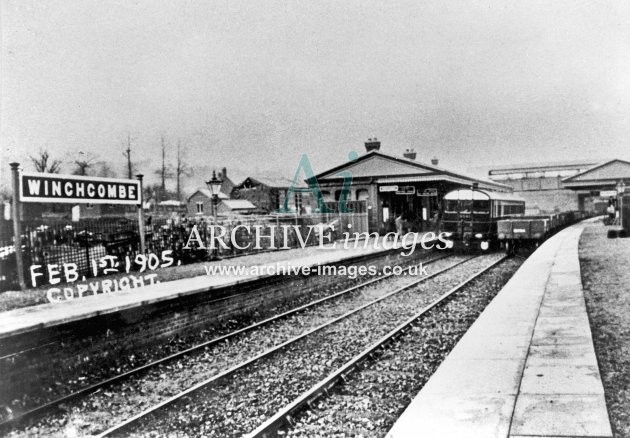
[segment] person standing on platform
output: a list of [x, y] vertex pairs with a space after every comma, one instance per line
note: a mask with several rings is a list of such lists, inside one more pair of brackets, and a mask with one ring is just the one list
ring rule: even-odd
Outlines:
[[401, 212], [395, 219], [396, 232], [401, 236], [403, 235], [403, 216]]
[[612, 202], [609, 201], [609, 204], [607, 208], [608, 220], [608, 224], [612, 224], [614, 222], [616, 213], [616, 210]]

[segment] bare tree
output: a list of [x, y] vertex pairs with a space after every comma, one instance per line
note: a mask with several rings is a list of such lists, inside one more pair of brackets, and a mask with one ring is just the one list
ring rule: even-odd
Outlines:
[[133, 169], [132, 158], [131, 139], [131, 135], [128, 133], [127, 135], [126, 144], [124, 144], [125, 148], [123, 151], [123, 156], [126, 158], [127, 162], [127, 170], [128, 178], [131, 179], [133, 178]]
[[160, 189], [158, 194], [158, 198], [163, 201], [166, 196], [167, 192], [166, 187], [166, 179], [173, 177], [173, 173], [171, 167], [166, 165], [166, 147], [164, 137], [163, 135], [161, 138], [161, 154], [162, 160], [160, 169], [156, 169], [155, 173], [160, 176], [161, 182]]
[[116, 173], [112, 168], [109, 162], [103, 161], [98, 163], [97, 162], [98, 170], [96, 171], [96, 175], [100, 177], [117, 177]]
[[177, 201], [181, 200], [181, 183], [182, 177], [190, 177], [193, 173], [192, 169], [185, 161], [185, 150], [182, 150], [181, 143], [178, 139], [177, 153], [177, 157], [175, 171], [175, 175], [177, 183], [176, 193], [177, 195]]
[[29, 156], [37, 172], [44, 173], [59, 173], [62, 162], [60, 160], [52, 159], [48, 151], [44, 149], [40, 149], [40, 150], [36, 156]]
[[97, 157], [89, 152], [87, 153], [80, 151], [79, 153], [80, 157], [74, 161], [76, 168], [72, 174], [86, 176], [89, 168], [93, 168], [95, 166]]

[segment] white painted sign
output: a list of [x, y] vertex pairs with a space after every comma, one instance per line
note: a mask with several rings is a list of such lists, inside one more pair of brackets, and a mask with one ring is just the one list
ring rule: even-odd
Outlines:
[[32, 202], [69, 203], [118, 204], [137, 205], [141, 203], [140, 182], [136, 180], [65, 175], [38, 173], [21, 173], [20, 179], [19, 195], [22, 202]]
[[398, 191], [398, 185], [388, 185], [386, 186], [380, 186], [379, 188], [379, 192], [394, 192]]

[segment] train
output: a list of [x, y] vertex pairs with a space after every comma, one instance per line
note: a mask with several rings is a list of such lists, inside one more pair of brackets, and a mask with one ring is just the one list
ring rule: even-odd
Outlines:
[[456, 250], [473, 251], [486, 251], [504, 248], [509, 254], [521, 248], [535, 248], [549, 236], [566, 226], [585, 218], [588, 214], [577, 211], [572, 211], [543, 215], [525, 215], [525, 200], [513, 194], [483, 190], [474, 187], [454, 190], [445, 194], [440, 228], [440, 232], [449, 242], [449, 246]]
[[514, 252], [521, 248], [534, 249], [550, 236], [565, 227], [581, 220], [588, 216], [586, 213], [578, 211], [569, 211], [565, 212], [557, 213], [547, 215], [527, 216], [501, 219], [497, 223], [497, 238], [501, 246], [509, 253]]
[[518, 216], [523, 216], [525, 212], [525, 201], [521, 198], [510, 193], [505, 193], [482, 190], [473, 187], [454, 190], [445, 194], [443, 201], [443, 208], [441, 220], [441, 234], [454, 244], [451, 245], [456, 249], [487, 251], [496, 247], [498, 243], [497, 234], [497, 224], [500, 219]]

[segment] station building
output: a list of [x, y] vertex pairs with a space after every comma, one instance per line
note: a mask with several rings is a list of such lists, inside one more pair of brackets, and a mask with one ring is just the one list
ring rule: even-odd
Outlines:
[[368, 227], [370, 232], [384, 232], [391, 231], [396, 217], [401, 214], [409, 229], [413, 231], [433, 230], [439, 218], [444, 195], [454, 189], [475, 186], [482, 190], [512, 192], [511, 187], [498, 182], [449, 170], [439, 167], [437, 159], [433, 159], [431, 165], [416, 161], [416, 152], [408, 149], [402, 157], [393, 155], [380, 151], [381, 143], [376, 139], [371, 139], [365, 143], [366, 153], [360, 156], [356, 160], [334, 167], [315, 176], [325, 201], [329, 203], [338, 202], [343, 192], [344, 175], [351, 175], [351, 183], [347, 201], [364, 201], [368, 218]]
[[625, 181], [626, 185], [630, 183], [630, 162], [616, 159], [602, 163], [591, 161], [580, 161], [497, 167], [489, 170], [489, 178], [494, 181], [511, 186], [515, 194], [525, 199], [528, 214], [540, 214], [574, 210], [603, 214], [611, 199], [616, 202], [619, 183]]
[[528, 214], [540, 214], [574, 210], [584, 210], [579, 206], [584, 204], [584, 197], [576, 194], [576, 192], [564, 186], [563, 180], [586, 170], [599, 163], [595, 161], [584, 161], [560, 162], [529, 164], [495, 167], [489, 170], [488, 175], [491, 180], [511, 186], [515, 194], [526, 200], [526, 210]]
[[[597, 211], [597, 213], [603, 214], [608, 203], [613, 202], [619, 210], [624, 209], [628, 209], [627, 200], [625, 206], [620, 205], [623, 203], [622, 197], [625, 199], [630, 191], [630, 162], [618, 159], [614, 159], [594, 166], [570, 177], [563, 179], [563, 183], [564, 187], [575, 192], [579, 200], [579, 206], [582, 211]], [[630, 212], [624, 214], [627, 221]]]

